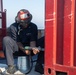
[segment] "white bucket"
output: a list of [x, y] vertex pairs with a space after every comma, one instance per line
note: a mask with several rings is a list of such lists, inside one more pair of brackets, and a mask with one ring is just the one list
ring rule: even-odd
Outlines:
[[17, 64], [18, 68], [21, 72], [25, 73], [29, 72], [29, 71], [31, 67], [31, 60], [30, 56], [22, 56], [18, 57], [18, 61]]

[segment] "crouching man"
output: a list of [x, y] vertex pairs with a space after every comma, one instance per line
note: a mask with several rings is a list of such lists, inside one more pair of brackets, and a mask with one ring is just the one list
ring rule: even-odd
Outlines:
[[21, 9], [17, 14], [16, 19], [15, 17], [15, 22], [14, 23], [10, 25], [9, 30], [10, 33], [9, 36], [5, 36], [3, 39], [3, 47], [4, 53], [7, 61], [8, 69], [7, 67], [7, 72], [10, 74], [14, 74], [17, 70], [16, 66], [14, 64], [14, 60], [13, 53], [14, 53], [20, 50], [27, 55], [31, 54], [30, 53], [30, 51], [28, 50], [23, 49], [25, 48], [23, 47], [28, 46], [32, 47], [32, 50], [34, 54], [36, 54], [40, 51], [36, 48], [37, 34], [38, 34], [37, 30], [38, 32], [37, 27], [34, 23], [31, 22], [32, 18], [32, 16], [29, 11], [25, 9]]

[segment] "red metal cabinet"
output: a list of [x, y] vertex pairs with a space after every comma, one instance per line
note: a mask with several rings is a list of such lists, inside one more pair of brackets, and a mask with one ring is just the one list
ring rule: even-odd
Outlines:
[[45, 3], [46, 3], [45, 8], [45, 75], [58, 75], [58, 73], [61, 73], [61, 75], [75, 75], [76, 73], [76, 0], [46, 0]]
[[3, 7], [2, 0], [0, 0], [0, 50], [2, 50], [2, 40], [3, 38], [6, 34], [6, 11], [3, 11]]
[[6, 34], [6, 12], [0, 12], [1, 15], [0, 20], [0, 26], [1, 24], [0, 31], [0, 50], [2, 50], [2, 40], [3, 38]]

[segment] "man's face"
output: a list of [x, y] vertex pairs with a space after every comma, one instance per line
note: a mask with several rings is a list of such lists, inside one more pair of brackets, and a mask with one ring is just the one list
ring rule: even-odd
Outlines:
[[20, 25], [23, 27], [27, 27], [29, 25], [25, 22], [20, 22]]

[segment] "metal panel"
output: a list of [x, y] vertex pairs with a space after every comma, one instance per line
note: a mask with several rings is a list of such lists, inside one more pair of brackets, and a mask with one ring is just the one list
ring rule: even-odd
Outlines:
[[46, 0], [45, 19], [45, 75], [59, 75], [56, 73], [60, 73], [59, 72], [65, 75], [72, 75], [76, 74], [76, 50], [75, 52], [76, 48], [76, 33], [75, 35], [76, 29], [76, 8], [75, 10], [76, 4], [76, 0]]
[[3, 7], [2, 0], [0, 0], [0, 50], [2, 50], [2, 40], [3, 38], [6, 34], [6, 11], [3, 12]]

